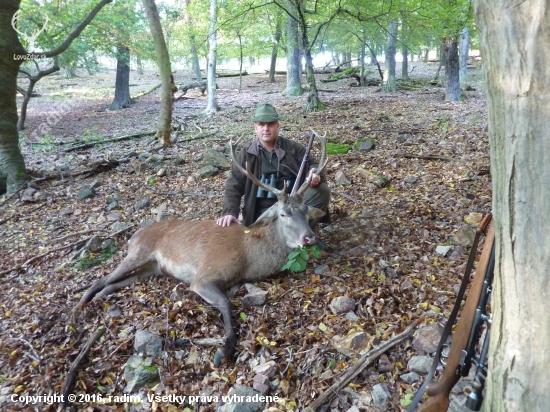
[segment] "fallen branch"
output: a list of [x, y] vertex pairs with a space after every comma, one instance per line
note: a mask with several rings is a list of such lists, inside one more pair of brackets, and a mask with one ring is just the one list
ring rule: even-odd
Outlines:
[[199, 193], [180, 191], [175, 191], [161, 192], [155, 191], [154, 193], [158, 195], [168, 195], [173, 196], [177, 195], [177, 196], [181, 195], [195, 197], [203, 197], [218, 198], [222, 198], [223, 196], [224, 195], [214, 194], [209, 194]]
[[156, 131], [152, 131], [148, 132], [144, 132], [128, 135], [123, 136], [115, 138], [101, 140], [90, 142], [80, 145], [70, 147], [64, 150], [64, 152], [69, 152], [84, 149], [90, 148], [98, 144], [122, 141], [145, 136], [154, 135], [158, 132]]
[[396, 157], [413, 158], [421, 159], [426, 160], [434, 160], [453, 161], [463, 163], [471, 163], [471, 162], [464, 160], [450, 157], [446, 156], [434, 155], [420, 155], [409, 153], [399, 152], [401, 153], [396, 154]]
[[137, 99], [151, 93], [161, 87], [161, 83], [158, 84], [143, 92], [131, 97], [131, 99]]
[[344, 198], [353, 202], [357, 204], [361, 204], [362, 202], [355, 199], [343, 193], [332, 190], [332, 193], [336, 195]]
[[99, 339], [102, 337], [106, 330], [105, 326], [101, 326], [92, 334], [71, 366], [61, 392], [61, 396], [63, 400], [62, 405], [61, 403], [62, 408], [65, 408], [68, 402], [68, 396], [72, 389], [74, 381], [76, 377], [77, 371], [79, 366], [82, 361], [87, 355], [92, 345]]
[[201, 338], [197, 339], [185, 338], [179, 338], [174, 343], [176, 347], [182, 347], [187, 345], [204, 346], [223, 346], [225, 343], [225, 338]]
[[324, 392], [305, 409], [304, 412], [315, 412], [319, 407], [325, 403], [332, 397], [337, 395], [337, 392], [346, 386], [364, 369], [372, 362], [382, 354], [394, 346], [406, 339], [412, 335], [416, 326], [424, 320], [421, 318], [405, 329], [402, 333], [391, 338], [382, 344], [371, 350], [365, 354], [352, 366], [329, 388]]
[[103, 232], [109, 232], [109, 230], [96, 228], [97, 229], [91, 229], [78, 232], [71, 233], [62, 237], [54, 239], [47, 241], [43, 242], [48, 244], [55, 243], [66, 240], [67, 239], [74, 236], [100, 231]]

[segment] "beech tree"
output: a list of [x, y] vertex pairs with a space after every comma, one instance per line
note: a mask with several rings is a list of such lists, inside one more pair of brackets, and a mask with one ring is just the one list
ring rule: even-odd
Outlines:
[[[19, 68], [23, 60], [14, 56], [27, 56], [27, 52], [21, 43], [12, 25], [12, 18], [19, 9], [21, 0], [0, 0], [0, 53], [1, 57], [0, 62], [0, 159], [0, 192], [15, 192], [28, 178], [24, 160], [19, 147], [19, 135], [17, 127], [18, 118], [16, 101], [17, 79]], [[40, 53], [47, 58], [52, 58], [64, 52], [106, 4], [113, 0], [100, 0], [84, 19], [67, 37], [60, 45], [50, 50]]]
[[491, 305], [493, 314], [487, 391], [483, 407], [485, 411], [547, 412], [550, 404], [550, 317], [545, 314], [548, 303], [550, 255], [546, 242], [550, 228], [548, 213], [550, 166], [548, 155], [550, 151], [550, 128], [548, 124], [550, 109], [550, 10], [546, 1], [477, 0], [474, 4], [476, 23], [480, 38], [487, 97], [491, 167], [493, 179], [493, 212], [495, 221], [496, 253], [495, 274]]
[[163, 33], [157, 8], [154, 0], [142, 0], [145, 10], [154, 44], [161, 81], [161, 106], [160, 108], [158, 130], [155, 136], [163, 141], [164, 146], [168, 146], [172, 143], [170, 141], [174, 94], [177, 90], [174, 81], [171, 69], [170, 58]]
[[210, 18], [209, 41], [209, 49], [207, 71], [207, 85], [208, 101], [206, 111], [206, 113], [211, 113], [219, 111], [219, 107], [217, 102], [216, 83], [216, 71], [217, 49], [217, 0], [210, 0]]

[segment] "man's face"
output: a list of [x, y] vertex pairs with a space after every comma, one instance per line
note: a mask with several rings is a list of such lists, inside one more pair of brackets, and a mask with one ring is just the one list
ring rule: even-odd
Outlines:
[[278, 135], [279, 129], [279, 121], [273, 122], [255, 122], [254, 125], [255, 132], [262, 145], [267, 145], [270, 149], [274, 145]]

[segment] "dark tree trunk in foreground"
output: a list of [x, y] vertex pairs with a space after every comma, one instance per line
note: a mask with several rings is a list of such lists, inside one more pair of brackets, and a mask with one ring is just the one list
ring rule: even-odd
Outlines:
[[493, 195], [493, 211], [495, 219], [496, 253], [495, 277], [491, 305], [493, 316], [487, 386], [483, 411], [545, 412], [550, 409], [550, 317], [546, 313], [548, 306], [550, 255], [546, 241], [550, 232], [550, 219], [548, 211], [550, 168], [550, 129], [548, 120], [550, 112], [550, 12], [547, 1], [476, 0], [474, 4], [476, 24], [480, 40], [487, 99]]
[[162, 29], [158, 12], [154, 0], [142, 0], [146, 13], [149, 24], [151, 34], [153, 38], [158, 67], [161, 81], [161, 109], [160, 107], [158, 130], [156, 136], [163, 141], [164, 146], [169, 146], [170, 144], [172, 117], [174, 94], [177, 91], [171, 70], [171, 66], [170, 59]]
[[[16, 59], [15, 56], [27, 53], [21, 44], [11, 23], [13, 15], [19, 10], [21, 0], [0, 0], [0, 57], [0, 106], [0, 192], [13, 192], [27, 180], [28, 176], [22, 155], [19, 146], [19, 136], [17, 128], [18, 117], [16, 101], [17, 77], [21, 60]], [[75, 28], [59, 46], [54, 49], [42, 53], [47, 58], [55, 57], [64, 52], [79, 35], [101, 9], [113, 0], [101, 0], [79, 25]]]
[[20, 6], [20, 0], [0, 0], [0, 57], [0, 105], [0, 193], [13, 192], [26, 181], [28, 177], [23, 157], [19, 148], [19, 136], [17, 128], [18, 118], [16, 100], [17, 77], [21, 61], [14, 59], [14, 55], [24, 55], [26, 51], [19, 41], [18, 37], [11, 24], [11, 19]]
[[115, 94], [114, 99], [109, 108], [111, 110], [116, 110], [129, 107], [133, 102], [130, 95], [129, 82], [130, 84], [130, 51], [128, 47], [119, 43], [117, 46], [117, 65], [115, 87]]
[[459, 101], [461, 93], [460, 89], [459, 70], [459, 65], [458, 44], [456, 38], [445, 38], [443, 41], [443, 45], [445, 56], [445, 99], [448, 101]]

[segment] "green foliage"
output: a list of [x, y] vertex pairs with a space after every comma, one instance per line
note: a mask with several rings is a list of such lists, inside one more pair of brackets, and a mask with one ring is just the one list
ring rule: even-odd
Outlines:
[[309, 251], [316, 258], [320, 258], [320, 250], [318, 246], [314, 245], [310, 246], [305, 246], [302, 248], [297, 248], [292, 251], [289, 256], [287, 263], [280, 270], [289, 270], [292, 272], [296, 273], [304, 271], [307, 265], [307, 262], [309, 258]]
[[409, 406], [412, 402], [414, 398], [414, 394], [409, 392], [405, 394], [404, 398], [400, 400], [401, 405], [404, 407], [405, 407]]
[[327, 152], [327, 154], [346, 154], [350, 149], [350, 145], [348, 144], [339, 144], [328, 142], [326, 146]]
[[101, 264], [106, 261], [116, 252], [116, 248], [110, 250], [102, 251], [95, 257], [85, 257], [78, 260], [74, 265], [75, 268], [79, 270], [86, 270], [90, 268]]

